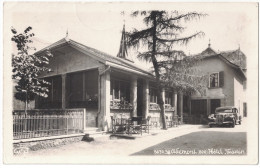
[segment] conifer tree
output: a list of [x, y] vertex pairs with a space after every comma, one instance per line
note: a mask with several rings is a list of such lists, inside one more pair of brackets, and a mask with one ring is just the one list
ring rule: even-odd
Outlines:
[[165, 59], [177, 60], [182, 53], [182, 51], [174, 50], [175, 45], [186, 45], [191, 40], [197, 37], [201, 37], [205, 34], [200, 31], [188, 36], [181, 37], [180, 35], [183, 33], [186, 28], [183, 25], [184, 22], [190, 21], [194, 19], [198, 19], [207, 15], [195, 12], [185, 13], [187, 14], [181, 14], [177, 11], [170, 12], [164, 11], [136, 11], [132, 13], [132, 17], [143, 17], [143, 21], [146, 27], [145, 29], [139, 30], [135, 29], [132, 31], [126, 33], [128, 40], [128, 46], [139, 49], [139, 47], [147, 47], [148, 51], [142, 52], [138, 54], [138, 58], [151, 62], [152, 62], [154, 70], [156, 81], [157, 98], [157, 102], [160, 106], [161, 112], [160, 112], [163, 125], [163, 129], [167, 129], [166, 124], [164, 102], [161, 94], [162, 90], [165, 85], [165, 81], [169, 85], [174, 86], [169, 75], [166, 75], [168, 71], [174, 70], [172, 67], [168, 67], [171, 62]]

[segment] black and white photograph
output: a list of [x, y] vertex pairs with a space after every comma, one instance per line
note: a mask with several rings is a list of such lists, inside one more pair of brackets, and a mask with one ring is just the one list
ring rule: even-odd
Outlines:
[[3, 131], [3, 163], [8, 164], [154, 164], [227, 164], [254, 165], [259, 164], [258, 128], [259, 124], [258, 102], [259, 20], [259, 2], [114, 2], [61, 2], [55, 1], [35, 2], [17, 2], [5, 1], [3, 5]]

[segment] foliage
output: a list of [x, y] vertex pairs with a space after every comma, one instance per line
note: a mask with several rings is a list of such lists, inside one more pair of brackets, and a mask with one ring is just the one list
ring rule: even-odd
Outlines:
[[203, 57], [197, 56], [189, 56], [191, 57], [186, 56], [181, 60], [169, 60], [166, 62], [161, 62], [163, 67], [165, 70], [161, 75], [161, 79], [167, 87], [172, 87], [176, 91], [182, 93], [186, 95], [190, 95], [196, 92], [202, 94], [200, 95], [205, 95], [206, 88], [208, 84], [208, 79], [207, 75], [201, 75], [203, 74], [198, 67]]
[[[174, 79], [168, 75], [170, 75], [169, 71], [175, 72], [175, 69], [170, 66], [172, 68], [166, 68], [172, 63], [169, 59], [176, 60], [180, 60], [177, 58], [182, 57], [183, 51], [173, 50], [174, 44], [179, 45], [185, 45], [191, 40], [197, 37], [201, 37], [205, 34], [200, 31], [188, 36], [180, 37], [180, 34], [184, 33], [185, 28], [182, 24], [188, 21], [195, 19], [199, 19], [207, 15], [195, 12], [185, 13], [187, 14], [181, 14], [177, 11], [170, 12], [164, 11], [136, 11], [132, 13], [133, 18], [139, 16], [143, 17], [143, 21], [147, 28], [140, 30], [134, 29], [133, 31], [126, 33], [128, 40], [128, 46], [138, 49], [142, 46], [146, 46], [149, 51], [142, 52], [138, 54], [138, 58], [148, 61], [153, 63], [153, 66], [156, 79], [158, 103], [160, 107], [161, 111], [161, 116], [163, 123], [163, 128], [166, 129], [166, 125], [164, 103], [161, 93], [162, 89], [164, 85], [179, 86], [177, 87], [183, 86], [182, 83], [176, 85], [171, 79]], [[163, 75], [167, 72], [168, 74], [167, 76]]]
[[121, 97], [119, 104], [119, 109], [125, 109], [132, 110], [132, 104], [127, 101], [125, 97]]
[[51, 70], [45, 66], [49, 63], [49, 59], [53, 55], [48, 51], [41, 55], [30, 54], [29, 55], [30, 51], [35, 51], [36, 49], [28, 44], [33, 43], [32, 38], [34, 35], [34, 33], [31, 33], [32, 28], [28, 27], [21, 33], [17, 33], [16, 29], [11, 28], [13, 35], [11, 39], [16, 45], [17, 49], [17, 53], [12, 55], [12, 70], [13, 74], [12, 77], [16, 83], [15, 88], [17, 91], [15, 95], [16, 99], [23, 101], [26, 105], [27, 110], [27, 103], [34, 99], [36, 95], [44, 97], [47, 97], [48, 89], [48, 82], [42, 79], [37, 78], [40, 72], [47, 72]]

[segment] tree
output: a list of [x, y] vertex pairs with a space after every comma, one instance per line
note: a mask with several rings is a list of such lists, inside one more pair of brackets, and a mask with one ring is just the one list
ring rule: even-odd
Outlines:
[[199, 55], [195, 56], [187, 56], [181, 59], [181, 60], [174, 58], [176, 59], [170, 59], [166, 61], [163, 61], [159, 62], [161, 69], [164, 69], [164, 71], [161, 75], [161, 79], [164, 83], [165, 86], [171, 87], [176, 91], [179, 93], [183, 93], [186, 95], [190, 95], [196, 92], [202, 95], [205, 95], [205, 92], [208, 85], [208, 79], [207, 75], [201, 75], [204, 73], [199, 70], [199, 65], [204, 57], [202, 56]]
[[42, 79], [38, 78], [40, 72], [47, 72], [51, 70], [45, 66], [49, 63], [49, 59], [53, 55], [48, 51], [41, 55], [30, 54], [31, 51], [35, 51], [36, 49], [28, 44], [34, 43], [31, 38], [35, 35], [29, 31], [33, 29], [30, 27], [26, 28], [23, 32], [18, 34], [15, 28], [12, 27], [11, 30], [13, 34], [11, 39], [16, 45], [17, 49], [17, 53], [12, 55], [12, 73], [13, 71], [12, 79], [14, 79], [16, 83], [15, 88], [17, 91], [15, 94], [15, 98], [24, 102], [25, 104], [25, 115], [27, 115], [28, 102], [34, 100], [36, 95], [44, 97], [47, 97], [48, 90], [48, 86], [50, 83]]
[[182, 25], [183, 23], [194, 19], [198, 19], [206, 14], [202, 14], [195, 12], [184, 14], [180, 14], [176, 11], [171, 12], [163, 11], [136, 11], [132, 13], [133, 17], [141, 16], [147, 28], [140, 30], [135, 29], [132, 31], [126, 33], [128, 38], [128, 46], [133, 47], [138, 49], [141, 45], [147, 47], [149, 51], [142, 52], [138, 54], [138, 58], [148, 61], [152, 62], [154, 70], [156, 81], [158, 103], [162, 112], [160, 112], [161, 116], [163, 125], [163, 129], [166, 129], [165, 111], [164, 106], [164, 102], [162, 97], [161, 92], [164, 86], [164, 82], [162, 80], [162, 72], [165, 66], [165, 62], [159, 60], [166, 58], [176, 57], [182, 52], [177, 50], [173, 50], [174, 44], [186, 45], [189, 41], [197, 37], [200, 37], [204, 35], [204, 33], [200, 31], [193, 34], [189, 36], [183, 37], [178, 37], [186, 29]]

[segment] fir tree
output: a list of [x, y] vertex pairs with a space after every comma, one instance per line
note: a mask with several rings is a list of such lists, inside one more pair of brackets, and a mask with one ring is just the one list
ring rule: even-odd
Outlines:
[[169, 85], [174, 86], [172, 81], [170, 81], [170, 76], [164, 74], [171, 74], [166, 72], [173, 70], [172, 65], [169, 69], [169, 64], [172, 61], [165, 61], [164, 57], [165, 58], [170, 58], [176, 61], [178, 57], [183, 51], [173, 50], [174, 45], [187, 45], [188, 42], [194, 38], [203, 36], [205, 34], [202, 32], [197, 32], [189, 36], [184, 37], [180, 37], [180, 36], [186, 28], [181, 25], [185, 22], [190, 21], [194, 19], [198, 19], [207, 15], [194, 12], [185, 14], [181, 14], [177, 11], [170, 12], [164, 11], [136, 11], [132, 13], [133, 18], [138, 16], [143, 17], [143, 21], [146, 26], [146, 28], [142, 30], [134, 30], [126, 33], [128, 38], [128, 46], [136, 48], [147, 46], [148, 51], [139, 53], [138, 58], [151, 62], [152, 62], [156, 79], [157, 95], [157, 101], [160, 107], [161, 111], [161, 116], [163, 125], [163, 129], [166, 129], [166, 124], [164, 102], [162, 97], [161, 92], [165, 85], [165, 81]]

